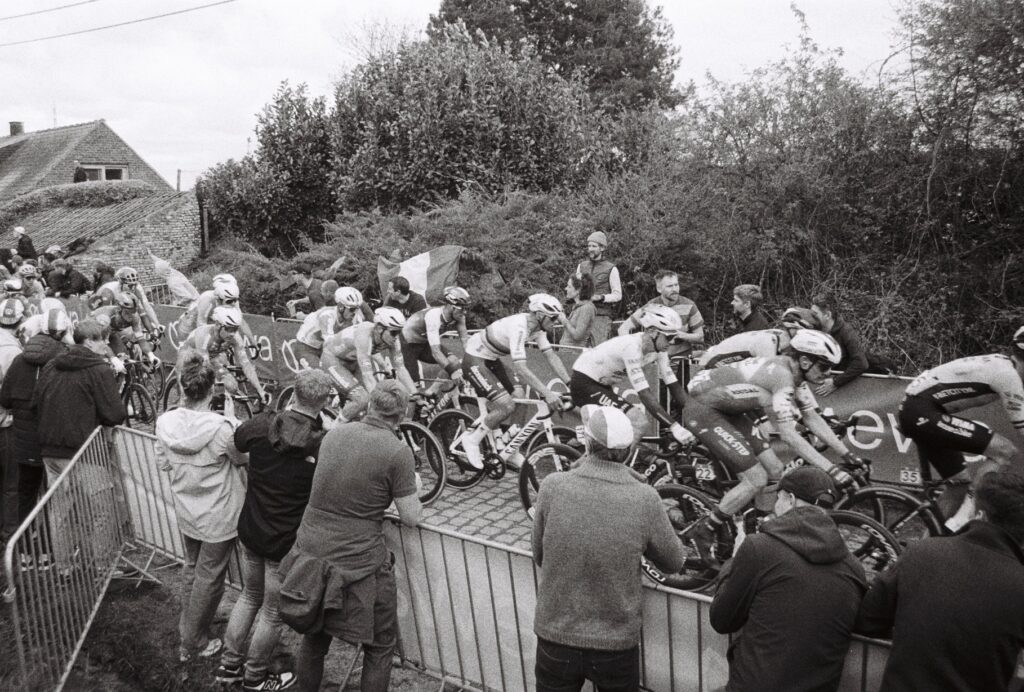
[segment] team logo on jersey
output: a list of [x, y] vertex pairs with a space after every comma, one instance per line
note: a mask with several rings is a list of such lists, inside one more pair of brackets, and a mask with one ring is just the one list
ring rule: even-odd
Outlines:
[[720, 426], [716, 426], [712, 431], [734, 451], [741, 456], [749, 456], [749, 452], [745, 445], [731, 434]]

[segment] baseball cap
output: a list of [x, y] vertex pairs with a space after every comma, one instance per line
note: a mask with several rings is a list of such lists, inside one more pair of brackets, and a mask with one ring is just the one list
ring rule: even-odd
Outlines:
[[839, 498], [832, 478], [825, 472], [819, 468], [807, 466], [800, 466], [784, 474], [777, 484], [769, 486], [767, 490], [786, 490], [799, 499], [809, 503], [827, 507], [832, 505]]
[[617, 408], [605, 406], [587, 405], [581, 411], [585, 434], [602, 446], [608, 449], [627, 449], [633, 444], [633, 426], [626, 414]]

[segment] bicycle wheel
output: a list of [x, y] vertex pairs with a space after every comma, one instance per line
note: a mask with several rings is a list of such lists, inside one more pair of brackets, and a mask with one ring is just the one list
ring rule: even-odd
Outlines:
[[129, 384], [122, 396], [128, 413], [125, 423], [128, 427], [152, 431], [157, 415], [156, 406], [152, 396], [146, 388], [140, 384], [134, 382]]
[[566, 445], [556, 443], [552, 444], [545, 443], [536, 447], [525, 459], [519, 471], [518, 483], [521, 502], [529, 517], [533, 517], [531, 510], [534, 506], [541, 482], [550, 474], [568, 470], [571, 466], [580, 456], [578, 451]]
[[851, 553], [862, 565], [869, 584], [879, 574], [893, 565], [902, 551], [902, 547], [896, 537], [880, 523], [865, 515], [855, 512], [834, 509], [830, 514]]
[[883, 525], [898, 541], [903, 548], [923, 538], [944, 535], [943, 522], [934, 506], [900, 489], [881, 486], [869, 486], [858, 490], [840, 500], [835, 509], [850, 511], [868, 516]]
[[254, 412], [253, 411], [252, 403], [248, 397], [241, 395], [232, 397], [234, 406], [234, 415], [237, 420], [243, 422], [252, 418]]
[[[474, 469], [466, 460], [466, 455], [462, 450], [452, 451], [452, 443], [468, 429], [475, 419], [469, 414], [459, 410], [451, 409], [441, 412], [430, 421], [428, 428], [436, 437], [441, 444], [446, 462], [446, 483], [456, 488], [463, 489], [471, 487], [482, 481], [485, 476], [484, 469]], [[489, 444], [486, 439], [481, 442], [481, 452], [485, 455], [490, 452]]]
[[161, 396], [161, 410], [165, 412], [180, 405], [182, 397], [179, 378], [176, 376], [167, 377]]
[[[567, 446], [571, 447], [581, 453], [582, 449], [577, 439], [576, 431], [569, 427], [553, 425], [553, 433], [558, 443]], [[547, 437], [543, 429], [539, 429], [531, 436], [524, 446], [523, 456], [529, 457], [535, 449], [542, 445], [549, 444]]]
[[413, 452], [416, 471], [420, 476], [422, 483], [422, 491], [419, 497], [422, 504], [427, 505], [437, 498], [443, 491], [446, 473], [445, 454], [440, 442], [426, 427], [419, 423], [412, 421], [402, 421], [398, 427], [398, 433]]
[[[715, 557], [716, 545], [694, 534], [696, 528], [707, 526], [707, 519], [713, 512], [716, 501], [695, 489], [674, 484], [666, 484], [656, 488], [671, 523], [684, 548], [685, 560], [683, 569], [677, 574], [665, 574], [646, 559], [642, 559], [642, 570], [653, 581], [678, 589], [696, 591], [709, 587], [713, 583], [719, 572], [720, 561]], [[735, 530], [730, 522], [721, 526], [715, 540], [721, 540], [729, 538], [724, 532], [730, 533]]]
[[284, 411], [291, 402], [294, 389], [294, 385], [288, 385], [281, 390], [276, 400], [275, 409], [278, 411]]

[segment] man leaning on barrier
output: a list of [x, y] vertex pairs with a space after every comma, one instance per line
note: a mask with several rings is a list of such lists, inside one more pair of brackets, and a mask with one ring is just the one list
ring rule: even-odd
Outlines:
[[634, 691], [639, 689], [639, 647], [642, 613], [641, 556], [645, 557], [667, 573], [679, 572], [684, 563], [684, 553], [654, 488], [641, 482], [622, 462], [628, 457], [633, 440], [633, 428], [627, 416], [617, 408], [589, 406], [583, 408], [586, 455], [574, 470], [548, 476], [540, 486], [532, 537], [533, 556], [540, 570], [534, 630], [538, 638], [535, 673], [538, 692], [579, 690], [585, 680], [591, 680], [600, 692]]

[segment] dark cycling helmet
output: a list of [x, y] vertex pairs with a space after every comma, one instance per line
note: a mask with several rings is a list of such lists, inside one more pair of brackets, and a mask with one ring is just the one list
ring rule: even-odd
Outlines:
[[799, 307], [789, 307], [782, 315], [780, 320], [783, 326], [788, 328], [803, 329], [818, 329], [819, 327], [817, 320], [810, 309]]
[[137, 304], [136, 299], [133, 295], [126, 293], [121, 293], [116, 299], [116, 304], [123, 309], [137, 309]]
[[467, 307], [470, 302], [470, 294], [466, 289], [456, 286], [449, 286], [444, 289], [444, 302], [457, 307]]

